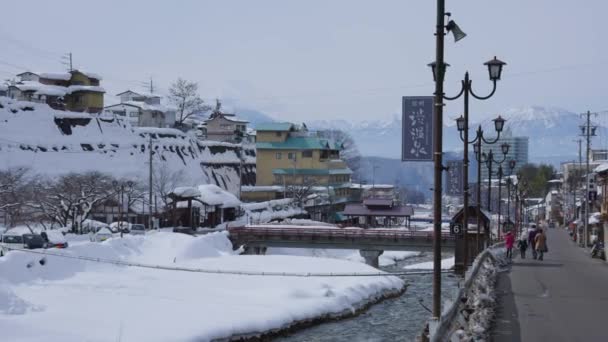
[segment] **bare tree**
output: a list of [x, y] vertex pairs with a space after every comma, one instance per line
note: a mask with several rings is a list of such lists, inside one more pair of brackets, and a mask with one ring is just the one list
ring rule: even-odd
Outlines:
[[184, 183], [185, 174], [183, 170], [173, 171], [165, 164], [162, 164], [162, 166], [155, 168], [153, 176], [153, 191], [157, 197], [160, 199], [163, 209], [167, 208], [171, 202], [168, 196], [169, 193], [179, 186]]
[[183, 127], [185, 121], [193, 115], [197, 113], [205, 112], [211, 109], [211, 107], [205, 104], [203, 100], [198, 93], [198, 85], [196, 82], [192, 82], [179, 78], [176, 82], [172, 84], [169, 90], [169, 98], [171, 102], [177, 106], [176, 127]]
[[73, 230], [81, 226], [83, 221], [88, 218], [95, 206], [110, 197], [115, 195], [115, 191], [112, 186], [113, 177], [99, 172], [88, 172], [80, 174], [76, 173], [71, 173], [61, 176], [57, 180], [43, 179], [39, 179], [31, 183], [32, 200], [29, 205], [42, 219], [55, 222], [62, 226], [69, 226], [71, 223]]
[[342, 149], [340, 152], [341, 159], [343, 159], [347, 165], [353, 172], [352, 177], [358, 180], [360, 179], [361, 155], [354, 140], [350, 134], [341, 130], [331, 129], [333, 130], [321, 130], [317, 132], [318, 136], [324, 138], [333, 140], [342, 144]]
[[29, 169], [21, 167], [17, 168], [12, 168], [4, 170], [0, 170], [0, 215], [4, 215], [5, 223], [7, 226], [11, 227], [22, 222], [24, 215], [24, 204], [27, 200], [26, 186], [29, 179]]
[[311, 195], [317, 183], [314, 179], [305, 177], [302, 184], [289, 185], [286, 189], [286, 193], [291, 195], [295, 202], [298, 206], [302, 206], [302, 205], [309, 195]]

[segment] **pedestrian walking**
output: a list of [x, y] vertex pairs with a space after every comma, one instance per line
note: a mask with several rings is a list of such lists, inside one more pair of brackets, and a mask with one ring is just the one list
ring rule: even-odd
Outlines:
[[525, 259], [525, 256], [528, 245], [527, 237], [525, 236], [521, 236], [521, 237], [518, 241], [517, 247], [520, 251], [520, 255], [522, 259]]
[[512, 257], [512, 252], [514, 244], [514, 236], [512, 232], [513, 231], [508, 231], [506, 235], [505, 236], [505, 244], [507, 251], [506, 255], [510, 260]]
[[543, 260], [543, 255], [548, 251], [547, 244], [547, 239], [546, 235], [541, 228], [538, 233], [535, 236], [535, 248], [538, 254], [538, 260]]
[[535, 238], [538, 232], [536, 226], [537, 225], [532, 225], [532, 228], [534, 229], [530, 229], [528, 235], [528, 245], [532, 247], [532, 251], [533, 259], [537, 259], [537, 252], [535, 248], [536, 241]]

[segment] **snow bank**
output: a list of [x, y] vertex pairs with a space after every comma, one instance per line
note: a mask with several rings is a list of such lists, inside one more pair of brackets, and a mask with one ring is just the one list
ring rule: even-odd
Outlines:
[[[73, 341], [95, 340], [104, 341], [181, 341], [190, 340], [205, 341], [237, 335], [254, 335], [270, 330], [284, 328], [293, 323], [310, 320], [320, 316], [351, 312], [364, 303], [403, 289], [403, 281], [396, 277], [361, 277], [309, 278], [225, 275], [146, 269], [96, 263], [50, 256], [43, 257], [14, 250], [0, 261], [0, 272], [5, 280], [0, 285], [0, 328], [3, 340], [12, 341], [36, 340], [43, 336], [50, 340]], [[152, 264], [173, 265], [183, 267], [225, 270], [295, 272], [373, 272], [378, 271], [366, 265], [342, 260], [277, 255], [261, 256], [252, 255], [244, 256], [234, 255], [226, 233], [212, 233], [201, 237], [159, 232], [143, 236], [131, 236], [111, 239], [101, 243], [86, 243], [61, 251], [61, 253]]]
[[[272, 247], [267, 249], [266, 254], [269, 255], [280, 255], [303, 256], [325, 258], [329, 258], [347, 260], [355, 262], [365, 263], [365, 259], [360, 254], [358, 250], [338, 249], [317, 249], [295, 248], [274, 248]], [[399, 261], [418, 256], [422, 254], [421, 252], [413, 251], [385, 251], [379, 258], [379, 266], [388, 266], [396, 264]]]
[[[433, 268], [433, 261], [428, 261], [430, 262], [426, 262], [409, 265], [403, 267], [403, 269], [413, 269], [428, 270], [432, 270]], [[455, 257], [450, 257], [452, 258], [443, 259], [441, 262], [441, 268], [444, 269], [450, 269], [454, 267], [455, 261]]]

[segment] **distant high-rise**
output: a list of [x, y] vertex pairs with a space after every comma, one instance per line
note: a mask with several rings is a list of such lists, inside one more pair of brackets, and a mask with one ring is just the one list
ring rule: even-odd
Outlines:
[[[483, 144], [482, 142], [482, 152], [488, 153], [492, 149], [495, 160], [501, 160], [503, 156], [501, 149], [501, 144], [506, 143], [510, 145], [509, 151], [507, 155], [506, 160], [502, 165], [503, 169], [503, 173], [506, 177], [509, 173], [508, 161], [513, 159], [517, 162], [513, 172], [515, 175], [522, 166], [528, 163], [528, 153], [529, 137], [519, 137], [513, 136], [511, 131], [509, 129], [505, 129], [497, 142], [491, 145]], [[481, 173], [482, 179], [488, 179], [488, 169], [486, 165], [482, 165]], [[498, 165], [494, 164], [492, 166], [492, 178], [497, 178]]]

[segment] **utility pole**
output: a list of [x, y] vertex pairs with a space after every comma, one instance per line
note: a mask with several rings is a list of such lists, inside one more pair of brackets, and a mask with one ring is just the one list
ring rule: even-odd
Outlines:
[[153, 225], [152, 209], [153, 197], [152, 199], [153, 193], [153, 159], [152, 140], [152, 136], [153, 135], [149, 134], [149, 148], [148, 146], [149, 152], [149, 201], [148, 205], [149, 213], [149, 229], [152, 229]]
[[437, 70], [436, 75], [434, 98], [434, 125], [433, 129], [434, 161], [434, 184], [433, 207], [434, 220], [433, 239], [433, 307], [432, 313], [434, 318], [438, 320], [441, 314], [441, 219], [442, 197], [442, 175], [443, 171], [442, 158], [442, 140], [443, 117], [444, 77], [446, 67], [444, 61], [444, 46], [445, 26], [444, 22], [445, 12], [445, 0], [437, 0], [436, 25], [436, 56], [435, 61]]
[[73, 53], [69, 52], [62, 56], [63, 61], [62, 64], [66, 65], [66, 66], [70, 72], [73, 71], [73, 61], [72, 54]]
[[586, 139], [586, 167], [585, 171], [586, 193], [584, 197], [584, 204], [585, 202], [584, 211], [584, 238], [582, 239], [583, 247], [588, 247], [588, 224], [590, 205], [589, 193], [590, 191], [589, 177], [590, 169], [589, 161], [590, 147], [590, 140], [592, 136], [595, 136], [595, 131], [598, 126], [591, 126], [591, 120], [590, 122], [591, 112], [587, 110], [587, 113], [583, 114], [586, 118], [586, 122], [585, 126], [581, 126], [582, 134]]
[[[574, 180], [576, 181], [572, 183], [574, 186], [574, 216], [576, 219], [576, 200], [577, 190], [580, 179], [577, 171], [573, 174], [579, 178]], [[580, 138], [575, 140], [578, 144], [579, 167], [578, 168], [579, 172], [582, 171], [582, 138], [581, 140]], [[575, 165], [575, 162], [573, 162], [573, 165]], [[581, 206], [582, 204], [582, 198], [581, 200]], [[578, 231], [573, 232], [576, 234], [577, 232]]]

